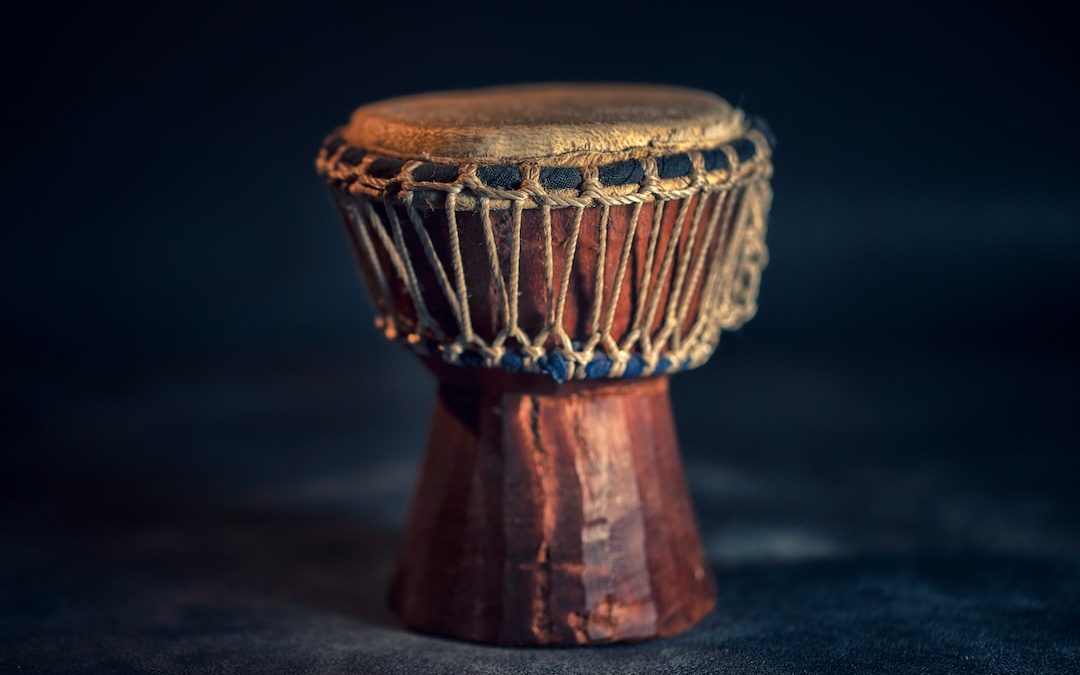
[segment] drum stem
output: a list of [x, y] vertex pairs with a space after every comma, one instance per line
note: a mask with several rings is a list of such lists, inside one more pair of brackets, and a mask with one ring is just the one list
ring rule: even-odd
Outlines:
[[714, 590], [697, 531], [679, 457], [666, 376], [623, 381], [605, 381], [531, 389], [442, 381], [435, 408], [431, 433], [392, 592], [392, 603], [406, 625], [426, 632], [480, 642], [526, 645], [567, 645], [639, 640], [684, 632], [713, 607]]

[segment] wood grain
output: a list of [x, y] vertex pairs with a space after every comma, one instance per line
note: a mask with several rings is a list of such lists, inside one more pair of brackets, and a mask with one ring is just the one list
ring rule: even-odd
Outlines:
[[498, 372], [431, 365], [443, 375], [427, 449], [392, 592], [392, 604], [407, 625], [421, 631], [475, 641], [515, 645], [567, 645], [639, 640], [683, 632], [712, 609], [714, 594], [684, 482], [671, 413], [667, 378], [548, 385], [542, 377], [499, 377]]

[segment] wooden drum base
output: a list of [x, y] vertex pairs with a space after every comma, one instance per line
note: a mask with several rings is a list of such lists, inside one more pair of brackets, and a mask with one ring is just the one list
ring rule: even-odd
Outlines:
[[482, 369], [447, 368], [431, 363], [441, 382], [426, 454], [391, 595], [392, 604], [406, 625], [420, 631], [479, 642], [513, 645], [568, 645], [640, 640], [684, 632], [711, 610], [715, 598], [682, 472], [668, 392], [668, 379], [662, 376], [635, 380], [555, 384], [541, 376], [500, 377]]

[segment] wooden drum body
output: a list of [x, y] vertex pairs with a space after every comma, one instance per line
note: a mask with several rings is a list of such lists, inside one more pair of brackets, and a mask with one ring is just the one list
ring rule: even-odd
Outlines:
[[668, 393], [668, 374], [707, 361], [722, 332], [752, 317], [765, 258], [764, 233], [769, 202], [770, 150], [766, 135], [720, 99], [700, 92], [660, 87], [547, 85], [410, 97], [359, 108], [350, 124], [326, 139], [317, 162], [345, 219], [380, 326], [386, 336], [415, 350], [441, 382], [431, 433], [391, 599], [406, 624], [427, 632], [498, 644], [565, 645], [642, 639], [685, 631], [711, 609], [714, 595], [682, 474]]

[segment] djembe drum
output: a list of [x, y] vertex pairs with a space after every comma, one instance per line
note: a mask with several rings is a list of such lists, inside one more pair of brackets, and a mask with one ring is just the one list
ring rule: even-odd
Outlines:
[[324, 142], [316, 162], [345, 218], [383, 333], [417, 353], [440, 381], [431, 430], [390, 602], [407, 625], [426, 632], [498, 644], [561, 645], [636, 640], [682, 632], [706, 615], [715, 595], [683, 478], [668, 393], [668, 374], [702, 364], [715, 348], [722, 330], [735, 328], [752, 316], [765, 257], [764, 234], [770, 198], [770, 146], [763, 128], [714, 95], [680, 88], [606, 85], [542, 85], [413, 96], [366, 105]]

